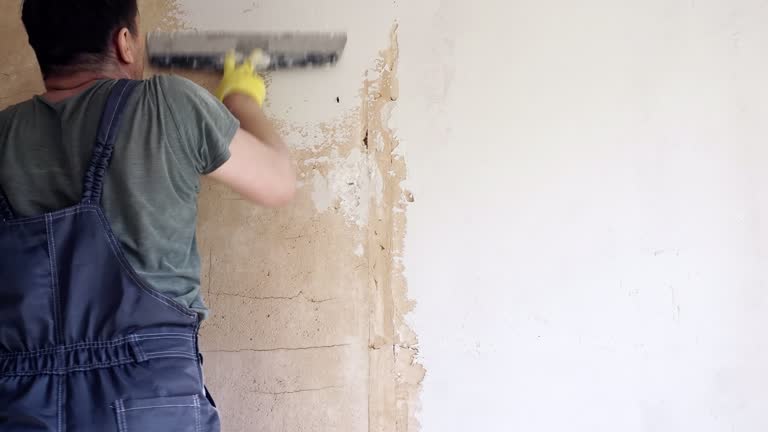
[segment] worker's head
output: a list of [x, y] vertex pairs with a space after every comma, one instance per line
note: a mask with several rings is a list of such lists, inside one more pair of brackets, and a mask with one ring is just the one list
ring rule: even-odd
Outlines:
[[137, 0], [24, 0], [22, 7], [22, 19], [29, 37], [29, 42], [36, 54], [44, 77], [63, 76], [85, 71], [105, 72], [141, 80], [144, 67], [144, 41], [140, 33]]

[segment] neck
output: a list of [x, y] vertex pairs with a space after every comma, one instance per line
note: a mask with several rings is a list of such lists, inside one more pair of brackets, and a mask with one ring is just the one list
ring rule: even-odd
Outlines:
[[94, 84], [97, 80], [131, 78], [125, 71], [104, 71], [84, 71], [67, 74], [49, 76], [43, 81], [47, 92], [42, 95], [45, 99], [51, 102], [58, 102], [79, 94]]

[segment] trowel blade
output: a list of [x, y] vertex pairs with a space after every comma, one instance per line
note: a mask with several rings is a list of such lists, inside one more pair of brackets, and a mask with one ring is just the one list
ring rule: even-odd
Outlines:
[[200, 70], [222, 70], [225, 55], [229, 50], [234, 50], [239, 60], [248, 58], [257, 50], [262, 53], [255, 65], [258, 70], [270, 70], [333, 65], [339, 60], [346, 46], [347, 38], [346, 33], [238, 33], [216, 32], [152, 32], [147, 35], [147, 49], [150, 63], [154, 66], [164, 68], [180, 68]]

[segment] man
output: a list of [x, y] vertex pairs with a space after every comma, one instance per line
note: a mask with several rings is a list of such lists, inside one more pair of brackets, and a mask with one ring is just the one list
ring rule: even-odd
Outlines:
[[296, 178], [286, 147], [259, 107], [265, 96], [264, 82], [247, 64], [236, 67], [230, 57], [216, 98], [189, 81], [173, 77], [156, 77], [143, 82], [144, 48], [136, 0], [24, 0], [21, 16], [42, 71], [46, 93], [0, 112], [0, 431], [97, 431], [102, 432], [219, 431], [218, 415], [204, 388], [197, 344], [197, 328], [207, 311], [200, 296], [200, 261], [195, 242], [196, 200], [202, 175], [224, 183], [251, 201], [266, 206], [281, 206], [293, 198]]

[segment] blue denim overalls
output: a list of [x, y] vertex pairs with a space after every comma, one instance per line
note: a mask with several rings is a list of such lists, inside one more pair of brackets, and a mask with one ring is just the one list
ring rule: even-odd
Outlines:
[[82, 202], [73, 207], [35, 217], [15, 218], [11, 205], [0, 189], [0, 432], [204, 432], [219, 431], [218, 413], [205, 394], [197, 344], [198, 319], [196, 314], [150, 288], [129, 265], [100, 205], [104, 180], [127, 99], [139, 82], [122, 80], [115, 83], [103, 112], [90, 166], [85, 174]]

